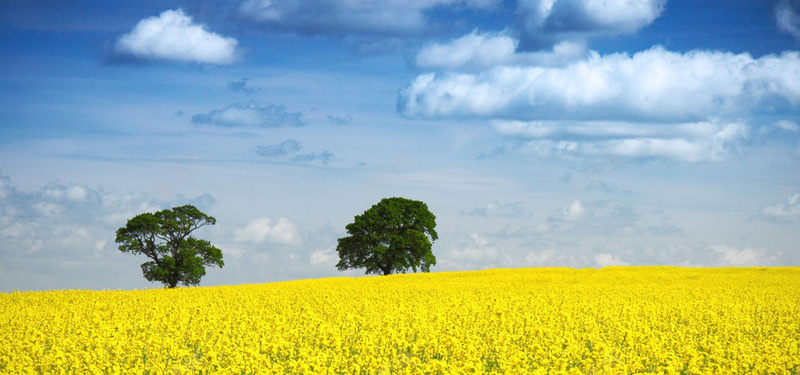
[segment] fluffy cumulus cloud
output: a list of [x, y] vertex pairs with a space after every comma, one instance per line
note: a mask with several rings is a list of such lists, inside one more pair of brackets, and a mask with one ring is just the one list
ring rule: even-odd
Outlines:
[[778, 28], [782, 31], [792, 35], [800, 43], [800, 1], [782, 0], [775, 6], [775, 15]]
[[779, 56], [770, 55], [755, 59], [748, 54], [700, 51], [682, 53], [670, 52], [658, 46], [630, 56], [624, 53], [601, 56], [595, 52], [587, 59], [562, 67], [518, 66], [500, 66], [478, 73], [428, 73], [421, 75], [402, 91], [398, 104], [401, 114], [410, 117], [461, 117], [472, 116], [546, 120], [551, 119], [679, 121], [706, 120], [709, 113], [739, 115], [768, 101], [774, 105], [795, 106], [800, 103], [800, 52], [786, 52]]
[[[524, 53], [501, 53], [492, 58], [496, 66], [475, 72], [453, 71], [462, 67], [481, 67], [484, 62], [476, 57], [484, 44], [500, 43], [491, 40], [508, 38], [500, 35], [491, 37], [484, 36], [480, 43], [462, 47], [468, 51], [463, 55], [442, 53], [430, 47], [420, 60], [446, 71], [421, 74], [400, 93], [397, 111], [409, 118], [471, 118], [504, 119], [493, 123], [496, 130], [512, 138], [529, 140], [518, 144], [515, 150], [533, 154], [606, 153], [635, 157], [658, 157], [689, 161], [720, 160], [748, 134], [748, 125], [740, 119], [747, 118], [767, 105], [775, 110], [795, 110], [800, 103], [800, 54], [795, 51], [755, 58], [749, 55], [710, 51], [670, 52], [659, 46], [631, 55], [620, 53], [601, 56], [595, 52], [574, 62], [547, 66], [534, 62]], [[452, 43], [443, 47], [456, 48], [460, 43]], [[784, 128], [792, 128], [790, 123], [781, 123]]]
[[145, 18], [138, 23], [131, 32], [118, 38], [114, 46], [114, 53], [119, 56], [141, 60], [161, 60], [223, 65], [232, 64], [239, 59], [238, 42], [235, 38], [225, 37], [209, 31], [204, 25], [195, 24], [190, 16], [186, 15], [182, 9], [164, 11], [158, 16]]
[[435, 7], [447, 6], [476, 9], [490, 9], [499, 4], [500, 0], [419, 0], [415, 1], [397, 0], [353, 0], [349, 1], [327, 0], [300, 0], [290, 1], [268, 0], [246, 0], [239, 6], [239, 14], [244, 18], [261, 24], [266, 27], [308, 34], [323, 35], [398, 35], [419, 33], [429, 28], [425, 12]]
[[236, 103], [221, 109], [216, 109], [204, 114], [198, 114], [192, 117], [192, 123], [199, 125], [212, 125], [224, 127], [262, 127], [266, 128], [283, 127], [298, 127], [306, 125], [301, 112], [289, 112], [285, 107], [277, 105], [271, 105], [261, 106], [254, 103]]
[[564, 41], [557, 44], [549, 51], [529, 52], [517, 52], [518, 41], [506, 32], [494, 33], [481, 33], [476, 30], [469, 34], [446, 43], [430, 43], [423, 47], [417, 55], [415, 62], [418, 67], [425, 69], [437, 69], [455, 71], [464, 71], [485, 69], [499, 65], [517, 65], [558, 66], [585, 58], [589, 52], [584, 43], [578, 42]]
[[416, 56], [416, 65], [422, 68], [438, 68], [453, 69], [465, 66], [472, 66], [484, 68], [508, 62], [514, 55], [518, 42], [510, 36], [499, 33], [493, 33], [479, 34], [477, 31], [445, 44], [432, 43], [424, 47]]
[[274, 222], [268, 217], [254, 219], [242, 228], [234, 230], [235, 241], [257, 243], [268, 242], [287, 245], [298, 244], [302, 242], [299, 234], [297, 225], [286, 218], [281, 218]]
[[518, 0], [516, 11], [521, 23], [521, 28], [528, 38], [540, 40], [550, 38], [577, 37], [586, 36], [594, 34], [623, 34], [632, 33], [650, 24], [661, 15], [665, 8], [667, 1], [663, 0]]

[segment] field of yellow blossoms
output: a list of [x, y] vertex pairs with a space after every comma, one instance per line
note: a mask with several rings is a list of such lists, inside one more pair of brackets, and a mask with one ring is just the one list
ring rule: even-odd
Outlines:
[[68, 291], [0, 293], [0, 373], [21, 374], [401, 374], [497, 373], [514, 374], [800, 374], [800, 268], [691, 269], [666, 267], [623, 267], [598, 269], [524, 269], [324, 279], [252, 285], [128, 291]]

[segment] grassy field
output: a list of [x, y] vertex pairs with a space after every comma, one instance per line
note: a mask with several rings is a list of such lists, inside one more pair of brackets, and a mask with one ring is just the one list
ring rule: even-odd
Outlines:
[[800, 268], [693, 269], [665, 267], [616, 267], [601, 269], [523, 269], [308, 280], [257, 285], [134, 291], [55, 291], [0, 294], [0, 373], [97, 373], [173, 374], [193, 373], [248, 374], [444, 374], [451, 373], [562, 374], [800, 374]]

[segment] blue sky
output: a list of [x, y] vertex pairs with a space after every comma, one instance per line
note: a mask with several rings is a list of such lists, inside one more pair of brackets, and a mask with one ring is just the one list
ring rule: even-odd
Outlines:
[[159, 287], [143, 279], [139, 266], [145, 259], [118, 252], [113, 232], [138, 213], [192, 203], [218, 221], [196, 233], [222, 249], [226, 267], [209, 270], [201, 285], [237, 284], [361, 274], [335, 271], [337, 240], [354, 217], [385, 197], [398, 196], [425, 201], [437, 217], [436, 272], [504, 267], [647, 265], [708, 266], [800, 266], [800, 1], [531, 0], [353, 0], [244, 0], [204, 1], [69, 2], [19, 1], [0, 3], [0, 291], [76, 288], [105, 289]]

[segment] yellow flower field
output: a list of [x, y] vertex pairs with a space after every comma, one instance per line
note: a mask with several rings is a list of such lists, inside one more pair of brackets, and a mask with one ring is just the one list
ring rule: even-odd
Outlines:
[[0, 293], [0, 373], [147, 374], [394, 374], [502, 373], [511, 374], [800, 374], [800, 268], [693, 269], [666, 267], [619, 267], [600, 269], [522, 269], [309, 280], [255, 285], [126, 291], [57, 291]]

